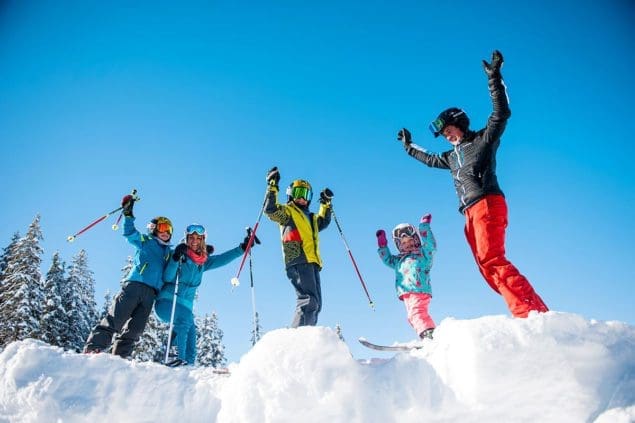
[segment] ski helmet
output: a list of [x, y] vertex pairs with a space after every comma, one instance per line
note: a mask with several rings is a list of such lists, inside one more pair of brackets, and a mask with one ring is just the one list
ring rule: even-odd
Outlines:
[[312, 189], [310, 184], [305, 180], [299, 179], [293, 181], [287, 188], [286, 193], [288, 197], [288, 201], [290, 201], [301, 198], [307, 200], [307, 205], [310, 204], [312, 197]]
[[392, 235], [397, 248], [400, 252], [404, 252], [401, 249], [401, 239], [404, 237], [410, 237], [414, 239], [415, 247], [420, 249], [421, 245], [421, 240], [417, 232], [416, 228], [412, 225], [408, 223], [399, 223], [392, 231]]
[[158, 232], [168, 232], [170, 236], [170, 240], [173, 232], [173, 227], [171, 221], [167, 217], [160, 216], [153, 218], [147, 226], [148, 233], [153, 234], [151, 235], [156, 236]]
[[468, 130], [470, 121], [466, 113], [461, 109], [454, 107], [442, 111], [437, 118], [432, 122], [430, 124], [429, 128], [436, 138], [439, 136], [447, 126], [451, 125], [457, 127], [465, 134]]

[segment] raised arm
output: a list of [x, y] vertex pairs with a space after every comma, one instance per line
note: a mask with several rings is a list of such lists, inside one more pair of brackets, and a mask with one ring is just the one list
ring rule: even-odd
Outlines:
[[283, 225], [290, 219], [290, 215], [286, 211], [285, 206], [278, 203], [277, 199], [278, 189], [279, 191], [278, 185], [280, 177], [277, 167], [274, 167], [268, 171], [266, 178], [267, 182], [267, 193], [264, 208], [264, 212], [270, 220]]
[[447, 153], [430, 153], [424, 148], [412, 143], [412, 139], [410, 131], [403, 127], [398, 133], [397, 139], [403, 142], [404, 148], [407, 154], [430, 167], [445, 169], [450, 169]]
[[419, 228], [419, 233], [421, 240], [421, 249], [425, 256], [431, 258], [433, 257], [436, 251], [436, 241], [433, 233], [430, 226], [432, 217], [429, 213], [421, 217]]
[[509, 107], [509, 102], [505, 85], [501, 73], [501, 68], [504, 62], [503, 57], [500, 51], [496, 50], [492, 53], [492, 58], [490, 64], [483, 59], [483, 67], [488, 79], [488, 86], [493, 109], [489, 117], [483, 136], [484, 141], [489, 143], [498, 140], [502, 135], [505, 129], [507, 121], [511, 115], [511, 111]]

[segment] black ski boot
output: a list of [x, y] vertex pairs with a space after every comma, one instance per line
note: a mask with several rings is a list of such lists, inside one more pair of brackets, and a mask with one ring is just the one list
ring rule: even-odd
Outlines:
[[419, 336], [422, 340], [428, 339], [432, 340], [433, 338], [433, 336], [434, 328], [428, 328], [420, 333]]

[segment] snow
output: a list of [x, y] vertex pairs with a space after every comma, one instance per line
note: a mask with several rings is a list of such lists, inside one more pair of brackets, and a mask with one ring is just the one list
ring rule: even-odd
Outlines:
[[[139, 363], [104, 354], [88, 355], [70, 353], [35, 340], [26, 340], [9, 344], [0, 355], [0, 422], [105, 422], [109, 421], [142, 422], [450, 422], [635, 422], [635, 328], [622, 322], [588, 320], [577, 314], [550, 312], [545, 314], [531, 314], [526, 320], [502, 316], [487, 316], [470, 320], [444, 319], [438, 327], [433, 341], [424, 341], [424, 349], [406, 353], [385, 353], [368, 350], [376, 358], [356, 359], [332, 329], [324, 327], [273, 330], [268, 333], [236, 363], [229, 364], [231, 375], [216, 374], [209, 368], [169, 368], [153, 363]], [[383, 342], [368, 336], [372, 342]]]

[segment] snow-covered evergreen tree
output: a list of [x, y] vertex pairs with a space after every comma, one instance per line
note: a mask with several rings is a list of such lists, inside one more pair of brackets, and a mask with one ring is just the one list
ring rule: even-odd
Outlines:
[[14, 249], [17, 243], [20, 238], [19, 232], [15, 232], [8, 246], [3, 248], [3, 252], [0, 256], [0, 287], [2, 286], [4, 278], [4, 272], [6, 268], [8, 263], [9, 257]]
[[126, 263], [122, 269], [121, 267], [122, 277], [120, 280], [120, 286], [124, 287], [123, 286], [127, 281], [127, 277], [134, 266], [134, 259], [132, 256], [128, 256], [126, 260]]
[[71, 292], [67, 291], [68, 299], [67, 315], [71, 330], [69, 334], [67, 348], [71, 350], [81, 351], [93, 325], [97, 320], [97, 315], [95, 299], [95, 285], [93, 273], [88, 267], [86, 252], [82, 249], [77, 255], [73, 257], [68, 274], [67, 285]]
[[69, 330], [67, 322], [66, 311], [63, 306], [62, 298], [63, 286], [66, 282], [65, 271], [65, 264], [60, 258], [58, 251], [53, 256], [51, 265], [47, 273], [43, 284], [44, 300], [42, 314], [40, 322], [41, 330], [41, 339], [51, 345], [64, 347], [64, 340], [66, 337], [66, 332]]
[[106, 291], [104, 295], [104, 301], [99, 313], [96, 321], [95, 324], [99, 323], [103, 318], [105, 318], [112, 304], [113, 299], [110, 290], [106, 290]]
[[132, 354], [133, 359], [140, 361], [144, 361], [163, 362], [165, 353], [165, 349], [167, 341], [167, 337], [168, 325], [160, 322], [153, 311], [149, 318], [145, 328], [139, 340], [136, 344]]
[[226, 367], [225, 348], [222, 342], [223, 332], [218, 326], [217, 316], [215, 312], [212, 312], [211, 315], [206, 315], [202, 318], [197, 318], [197, 361], [200, 366], [222, 367]]
[[0, 322], [0, 346], [4, 346], [14, 341], [29, 338], [38, 338], [40, 334], [40, 318], [44, 299], [42, 290], [40, 265], [43, 251], [39, 243], [43, 238], [40, 226], [40, 217], [38, 214], [29, 227], [25, 236], [17, 240], [14, 246], [10, 248], [6, 257], [6, 265], [2, 287], [0, 291], [0, 303], [2, 307], [2, 318]]
[[257, 311], [255, 314], [254, 320], [255, 318], [254, 328], [252, 328], [251, 339], [251, 345], [253, 346], [260, 340], [262, 336], [261, 335], [262, 328], [259, 321], [259, 315]]

